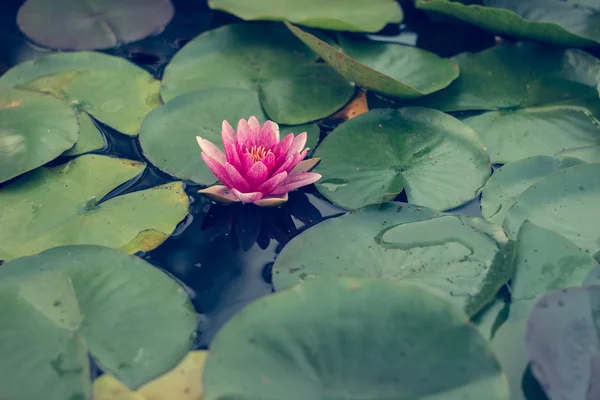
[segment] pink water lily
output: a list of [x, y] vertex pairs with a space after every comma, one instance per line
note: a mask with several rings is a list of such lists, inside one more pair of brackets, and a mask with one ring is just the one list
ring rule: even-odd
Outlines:
[[309, 149], [304, 147], [307, 139], [306, 131], [295, 136], [292, 132], [280, 140], [279, 126], [271, 121], [265, 122], [262, 127], [254, 116], [247, 120], [241, 119], [237, 125], [237, 134], [226, 120], [222, 123], [222, 137], [224, 152], [211, 142], [198, 136], [197, 141], [202, 151], [201, 155], [206, 164], [223, 185], [217, 185], [198, 191], [217, 201], [252, 203], [261, 206], [275, 206], [287, 201], [289, 192], [303, 186], [311, 184], [321, 178], [321, 174], [309, 172], [318, 162], [317, 158], [304, 160]]

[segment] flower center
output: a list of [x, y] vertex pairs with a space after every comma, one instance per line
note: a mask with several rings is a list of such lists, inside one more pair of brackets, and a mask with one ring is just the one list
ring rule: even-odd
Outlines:
[[271, 149], [267, 150], [263, 147], [254, 145], [250, 148], [246, 148], [246, 154], [249, 154], [250, 156], [254, 162], [262, 161], [270, 152], [271, 154]]

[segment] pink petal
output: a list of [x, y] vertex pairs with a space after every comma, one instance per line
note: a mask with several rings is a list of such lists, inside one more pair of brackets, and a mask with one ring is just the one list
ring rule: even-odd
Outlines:
[[202, 158], [209, 168], [217, 178], [221, 182], [228, 187], [232, 187], [233, 183], [228, 174], [225, 166], [219, 163], [204, 152], [200, 154]]
[[275, 154], [277, 157], [282, 156], [287, 156], [289, 150], [294, 140], [294, 136], [293, 133], [289, 133], [291, 134], [286, 135], [278, 144]]
[[258, 185], [257, 191], [259, 191], [266, 195], [272, 193], [275, 189], [277, 187], [286, 180], [287, 176], [288, 176], [287, 172], [282, 172], [272, 177], [263, 183], [259, 187]]
[[246, 180], [251, 188], [256, 188], [263, 183], [269, 178], [267, 167], [260, 161], [258, 161], [246, 172], [245, 176]]
[[289, 175], [283, 186], [279, 186], [278, 188], [274, 190], [272, 194], [276, 195], [291, 191], [296, 189], [313, 183], [320, 179], [322, 176], [317, 173], [308, 172], [300, 174]]
[[313, 158], [306, 160], [302, 161], [295, 166], [290, 173], [290, 175], [293, 174], [297, 174], [307, 172], [314, 168], [320, 161], [320, 158]]
[[272, 121], [267, 121], [263, 126], [260, 131], [257, 145], [263, 146], [267, 150], [271, 149], [276, 146], [279, 141], [280, 134], [279, 132], [279, 125]]
[[280, 196], [267, 196], [254, 202], [255, 205], [265, 207], [273, 207], [278, 206], [288, 201], [288, 194], [286, 193]]
[[249, 190], [249, 186], [247, 181], [242, 176], [239, 171], [237, 171], [231, 164], [227, 163], [224, 165], [228, 178], [230, 179], [231, 185], [226, 184], [226, 186], [240, 190], [245, 192]]
[[222, 139], [225, 151], [227, 163], [228, 162], [233, 165], [238, 169], [240, 162], [239, 156], [237, 151], [236, 140], [235, 132], [229, 123], [225, 119], [222, 124]]
[[247, 121], [244, 119], [240, 119], [240, 121], [238, 122], [236, 139], [239, 147], [243, 148], [245, 146], [246, 142], [251, 140], [252, 133]]
[[285, 162], [279, 167], [275, 173], [276, 174], [284, 171], [290, 173], [293, 168], [303, 159], [302, 155], [297, 153], [293, 155], [286, 158]]
[[199, 145], [203, 153], [207, 154], [209, 156], [221, 164], [225, 164], [227, 162], [225, 154], [215, 145], [211, 142], [202, 138], [198, 135], [196, 138]]
[[267, 168], [269, 175], [272, 175], [272, 173], [275, 168], [276, 164], [275, 155], [271, 152], [269, 152], [266, 156], [262, 161], [262, 162]]
[[263, 197], [263, 193], [257, 192], [243, 193], [235, 189], [232, 189], [232, 192], [241, 202], [246, 203], [253, 203]]
[[251, 139], [253, 145], [258, 145], [259, 140], [260, 128], [260, 124], [258, 120], [253, 116], [251, 116], [248, 121], [248, 125], [250, 129], [251, 133], [250, 139]]
[[307, 138], [307, 134], [308, 133], [304, 132], [298, 135], [294, 138], [293, 142], [288, 152], [288, 155], [301, 152], [304, 148], [306, 144]]
[[250, 155], [250, 154], [246, 153], [242, 153], [240, 156], [240, 166], [241, 166], [238, 170], [241, 174], [245, 175], [249, 169], [253, 166], [255, 162]]
[[225, 186], [219, 185], [215, 185], [205, 189], [199, 190], [198, 193], [202, 194], [217, 202], [226, 203], [239, 202], [240, 200], [235, 196], [231, 193], [230, 189]]

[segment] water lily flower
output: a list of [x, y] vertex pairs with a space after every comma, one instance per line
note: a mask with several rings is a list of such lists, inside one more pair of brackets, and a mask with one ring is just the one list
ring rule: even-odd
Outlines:
[[320, 160], [316, 158], [304, 160], [309, 149], [304, 147], [307, 139], [306, 131], [295, 136], [292, 132], [280, 140], [279, 125], [272, 121], [267, 121], [261, 127], [256, 117], [251, 117], [247, 120], [241, 119], [237, 125], [237, 134], [226, 120], [222, 123], [222, 137], [224, 152], [211, 142], [198, 136], [197, 141], [202, 151], [201, 156], [206, 164], [223, 185], [216, 185], [199, 191], [215, 201], [253, 203], [260, 206], [277, 206], [288, 200], [288, 192], [313, 183], [321, 178], [321, 174], [309, 172]]

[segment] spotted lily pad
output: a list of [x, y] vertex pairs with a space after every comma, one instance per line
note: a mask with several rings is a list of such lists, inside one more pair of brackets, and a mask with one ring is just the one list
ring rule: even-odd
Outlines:
[[0, 183], [32, 170], [54, 159], [74, 145], [78, 139], [79, 126], [76, 114], [67, 104], [51, 96], [35, 93], [12, 89], [0, 89]]
[[134, 388], [166, 372], [178, 363], [191, 347], [196, 326], [196, 315], [184, 290], [164, 273], [139, 258], [105, 247], [85, 245], [53, 248], [38, 255], [19, 258], [8, 263], [0, 268], [0, 334], [2, 338], [0, 349], [0, 397], [8, 399], [38, 399], [57, 400], [90, 398], [92, 386], [88, 353], [108, 372], [112, 373], [129, 386]]
[[466, 5], [457, 1], [441, 0], [417, 0], [416, 6], [423, 10], [443, 14], [470, 23], [499, 34], [520, 38], [547, 42], [565, 46], [593, 46], [600, 43], [600, 12], [593, 9], [583, 8], [574, 2], [568, 2], [557, 0], [484, 0], [482, 5], [475, 4]]
[[[150, 113], [144, 122], [140, 135], [140, 142], [145, 155], [155, 166], [172, 175], [204, 185], [210, 185], [216, 182], [216, 178], [201, 158], [196, 136], [207, 139], [223, 150], [221, 128], [223, 120], [227, 120], [235, 128], [240, 119], [246, 119], [255, 115], [261, 124], [268, 120], [262, 109], [256, 91], [246, 89], [205, 89], [180, 96]], [[291, 132], [298, 134], [305, 131], [308, 135], [307, 147], [314, 148], [319, 138], [319, 128], [313, 124], [285, 126], [280, 127], [281, 136]]]
[[139, 131], [142, 121], [149, 112], [161, 104], [159, 94], [160, 82], [154, 79], [149, 73], [124, 59], [94, 52], [69, 52], [51, 54], [17, 65], [0, 77], [0, 87], [14, 87], [52, 94], [68, 102], [77, 109], [88, 113], [100, 121], [125, 134], [136, 135]]
[[163, 100], [169, 101], [178, 96], [196, 90], [214, 88], [226, 88], [251, 89], [258, 93], [261, 104], [269, 118], [279, 123], [288, 124], [300, 124], [319, 119], [332, 114], [348, 102], [354, 93], [354, 87], [326, 65], [315, 61], [319, 58], [280, 24], [240, 24], [221, 27], [202, 34], [189, 43], [175, 55], [165, 70], [161, 92]]
[[105, 49], [142, 39], [163, 29], [170, 21], [174, 14], [174, 8], [170, 0], [54, 0], [50, 2], [43, 0], [27, 0], [20, 8], [17, 17], [19, 28], [33, 41], [44, 46], [61, 49], [82, 50]]
[[89, 115], [84, 112], [78, 112], [79, 128], [79, 138], [75, 146], [63, 153], [63, 155], [74, 156], [84, 154], [93, 151], [102, 149], [105, 144], [105, 140], [103, 134]]
[[315, 157], [321, 158], [321, 162], [315, 170], [324, 177], [315, 185], [320, 193], [337, 205], [350, 209], [355, 209], [367, 204], [391, 200], [404, 189], [409, 202], [441, 210], [453, 208], [463, 204], [474, 198], [490, 174], [489, 158], [475, 132], [466, 125], [452, 117], [436, 110], [417, 107], [410, 107], [398, 110], [380, 109], [360, 115], [342, 124], [326, 137], [315, 153]]
[[310, 48], [318, 54], [330, 65], [348, 80], [362, 87], [382, 94], [400, 98], [417, 98], [444, 88], [459, 76], [458, 66], [451, 60], [441, 58], [434, 54], [414, 47], [391, 43], [358, 41], [339, 36], [341, 49], [337, 49], [319, 38], [286, 22], [289, 29]]
[[51, 168], [39, 168], [21, 177], [0, 190], [0, 259], [7, 260], [36, 253], [55, 246], [77, 244], [94, 244], [123, 249], [132, 253], [142, 250], [151, 250], [164, 241], [188, 212], [188, 198], [183, 190], [181, 181], [127, 194], [102, 201], [103, 197], [119, 185], [139, 174], [144, 168], [144, 164], [128, 160], [92, 155], [84, 155], [64, 165]]

